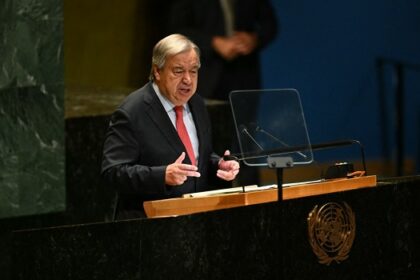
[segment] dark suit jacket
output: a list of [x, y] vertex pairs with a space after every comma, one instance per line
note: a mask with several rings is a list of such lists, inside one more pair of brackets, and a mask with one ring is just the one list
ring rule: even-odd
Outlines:
[[[181, 196], [182, 194], [208, 190], [211, 183], [217, 183], [211, 179], [216, 178], [217, 163], [220, 158], [212, 150], [210, 121], [202, 98], [196, 94], [190, 99], [189, 104], [197, 130], [199, 141], [199, 158], [198, 167], [202, 177], [198, 178], [191, 177], [181, 186], [172, 187], [165, 185], [165, 174], [166, 166], [174, 162], [185, 149], [161, 102], [153, 89], [152, 84], [148, 83], [142, 88], [130, 94], [122, 103], [112, 115], [104, 144], [102, 167], [102, 175], [106, 183], [115, 186], [118, 192], [118, 207], [119, 217], [125, 218], [136, 217], [138, 211], [142, 211], [142, 202], [148, 200], [162, 199]], [[191, 163], [187, 156], [183, 163]]]
[[256, 50], [249, 55], [240, 57], [230, 62], [226, 61], [215, 52], [211, 45], [212, 37], [217, 36], [225, 36], [225, 29], [223, 13], [219, 0], [175, 0], [172, 5], [167, 29], [169, 33], [180, 33], [187, 36], [198, 45], [201, 51], [201, 62], [200, 75], [198, 85], [198, 92], [204, 97], [224, 100], [228, 99], [228, 93], [233, 90], [252, 89], [257, 89], [261, 87], [260, 82], [260, 72], [259, 51], [275, 38], [277, 31], [277, 21], [269, 0], [235, 0], [235, 22], [234, 26], [237, 31], [255, 32], [258, 37], [258, 46]]

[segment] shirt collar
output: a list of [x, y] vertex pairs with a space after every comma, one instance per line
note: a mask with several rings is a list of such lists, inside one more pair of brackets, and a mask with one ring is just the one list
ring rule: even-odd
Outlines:
[[[166, 112], [170, 112], [170, 111], [174, 110], [175, 105], [161, 93], [156, 83], [153, 82], [152, 85], [153, 88], [162, 104]], [[183, 106], [185, 111], [189, 113], [189, 109], [188, 104], [184, 104]]]

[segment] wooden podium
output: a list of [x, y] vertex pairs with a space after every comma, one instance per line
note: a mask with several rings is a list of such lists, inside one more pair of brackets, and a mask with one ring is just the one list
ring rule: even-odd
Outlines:
[[[271, 188], [259, 190], [255, 188], [250, 191], [243, 192], [239, 191], [231, 193], [230, 189], [225, 189], [214, 192], [200, 193], [196, 196], [161, 200], [149, 201], [144, 202], [144, 207], [147, 217], [151, 218], [183, 215], [216, 210], [265, 203], [277, 201], [277, 188]], [[283, 198], [286, 200], [318, 195], [352, 190], [377, 186], [376, 176], [363, 176], [365, 177], [335, 179], [309, 183], [293, 184], [294, 186], [284, 187], [283, 192]]]

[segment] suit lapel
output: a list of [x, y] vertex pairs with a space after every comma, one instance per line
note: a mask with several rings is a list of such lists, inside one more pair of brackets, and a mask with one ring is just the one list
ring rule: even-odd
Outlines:
[[185, 150], [183, 145], [178, 135], [176, 130], [171, 121], [168, 115], [156, 94], [150, 82], [148, 88], [148, 89], [145, 93], [145, 102], [149, 105], [147, 113], [150, 117], [154, 124], [161, 132], [163, 136], [176, 153], [181, 154], [181, 152]]
[[203, 119], [203, 112], [200, 112], [195, 96], [193, 96], [190, 100], [189, 105], [194, 121], [197, 133], [198, 140], [199, 144], [199, 165], [200, 167], [203, 163], [204, 148], [207, 143], [205, 143], [206, 136], [204, 138], [206, 127], [204, 127], [205, 123]]

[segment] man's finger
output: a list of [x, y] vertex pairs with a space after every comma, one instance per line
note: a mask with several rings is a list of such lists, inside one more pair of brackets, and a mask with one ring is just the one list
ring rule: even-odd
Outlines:
[[198, 170], [197, 166], [185, 164], [181, 164], [178, 166], [179, 172], [179, 174], [190, 177], [199, 177], [202, 175], [198, 172], [196, 171]]
[[189, 171], [197, 171], [198, 169], [198, 167], [194, 165], [186, 164], [179, 164], [178, 167], [180, 170]]
[[202, 175], [198, 172], [194, 171], [187, 171], [185, 174], [186, 176], [191, 177], [199, 177]]
[[222, 179], [226, 180], [230, 180], [233, 179], [233, 174], [229, 173], [231, 172], [220, 170], [220, 168], [217, 172], [217, 176]]
[[185, 152], [182, 152], [180, 156], [176, 159], [175, 163], [180, 163], [178, 164], [182, 163], [185, 158]]

